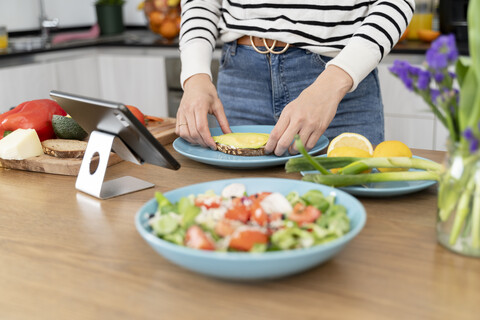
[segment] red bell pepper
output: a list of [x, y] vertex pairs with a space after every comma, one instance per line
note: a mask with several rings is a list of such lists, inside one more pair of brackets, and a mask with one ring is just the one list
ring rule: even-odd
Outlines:
[[17, 129], [35, 129], [41, 141], [48, 139], [55, 138], [55, 134], [52, 125], [52, 118], [54, 114], [59, 115], [66, 116], [67, 114], [60, 106], [57, 102], [47, 99], [38, 99], [40, 100], [35, 100], [23, 102], [13, 109], [2, 114], [0, 114], [0, 139], [2, 139], [5, 131], [13, 131]]

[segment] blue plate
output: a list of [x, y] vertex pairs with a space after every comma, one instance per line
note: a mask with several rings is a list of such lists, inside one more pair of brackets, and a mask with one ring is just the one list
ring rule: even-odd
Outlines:
[[[300, 157], [302, 155], [287, 155], [278, 157], [274, 155], [256, 156], [251, 157], [245, 156], [239, 156], [231, 155], [205, 148], [198, 145], [193, 145], [181, 138], [177, 138], [173, 144], [174, 149], [181, 154], [193, 160], [204, 163], [221, 167], [236, 168], [257, 168], [274, 166], [284, 164], [291, 158]], [[268, 133], [272, 132], [273, 126], [232, 126], [231, 128], [232, 132], [245, 132]], [[321, 151], [328, 145], [329, 141], [326, 137], [322, 136], [317, 143], [309, 153], [311, 154], [315, 154]], [[223, 134], [220, 127], [210, 129], [212, 136]]]
[[[349, 186], [337, 188], [356, 196], [371, 197], [385, 197], [398, 196], [413, 193], [427, 188], [437, 183], [437, 181], [431, 180], [421, 180], [417, 181], [396, 181], [372, 183], [368, 183], [364, 185]], [[301, 174], [303, 175], [311, 173], [316, 173], [319, 171], [302, 171]], [[415, 158], [432, 161], [431, 160], [416, 156], [412, 156]], [[423, 170], [410, 169], [410, 171], [421, 171]], [[375, 168], [371, 172], [378, 172]]]
[[224, 187], [232, 183], [241, 183], [245, 185], [249, 194], [264, 191], [279, 192], [285, 195], [291, 191], [296, 191], [302, 194], [313, 189], [319, 190], [327, 195], [334, 191], [337, 196], [336, 203], [343, 205], [347, 208], [347, 214], [350, 220], [350, 231], [343, 236], [327, 243], [304, 249], [258, 253], [230, 252], [218, 252], [193, 249], [168, 242], [161, 239], [151, 233], [151, 229], [148, 225], [148, 216], [156, 211], [157, 203], [155, 199], [148, 201], [137, 213], [135, 219], [136, 228], [145, 241], [156, 251], [166, 259], [182, 267], [204, 275], [227, 279], [245, 280], [268, 279], [277, 278], [298, 273], [316, 266], [330, 259], [335, 255], [361, 231], [366, 221], [365, 209], [359, 201], [347, 193], [330, 187], [297, 180], [269, 178], [244, 178], [238, 179], [220, 180], [192, 185], [164, 193], [170, 201], [175, 202], [184, 196], [202, 193], [208, 190], [212, 190], [219, 194]]

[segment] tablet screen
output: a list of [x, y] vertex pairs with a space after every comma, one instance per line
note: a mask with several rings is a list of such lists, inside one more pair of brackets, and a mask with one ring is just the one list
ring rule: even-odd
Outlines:
[[128, 109], [124, 104], [86, 97], [58, 91], [51, 91], [50, 95], [83, 129], [89, 133], [95, 130], [114, 135], [120, 138], [129, 149], [140, 159], [141, 163], [147, 163], [176, 170], [180, 168], [180, 164], [172, 156], [155, 138], [146, 128]]

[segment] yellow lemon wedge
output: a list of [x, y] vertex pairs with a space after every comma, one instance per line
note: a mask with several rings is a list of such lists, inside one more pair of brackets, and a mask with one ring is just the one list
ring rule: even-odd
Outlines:
[[369, 155], [373, 155], [373, 149], [372, 145], [368, 139], [364, 136], [360, 134], [347, 132], [339, 135], [332, 140], [327, 150], [327, 156], [335, 149], [341, 147], [349, 147], [359, 149], [366, 151]]
[[[372, 157], [372, 155], [366, 151], [362, 149], [357, 148], [353, 147], [343, 146], [342, 147], [338, 147], [334, 149], [329, 153], [328, 152], [327, 157]], [[337, 173], [339, 168], [329, 169], [333, 173]], [[371, 171], [370, 169], [363, 172], [361, 173], [367, 173]]]
[[[376, 146], [373, 153], [373, 157], [412, 157], [412, 153], [409, 147], [404, 143], [400, 141], [394, 140], [389, 140], [381, 143]], [[376, 168], [381, 172], [388, 172], [407, 171], [407, 168]]]

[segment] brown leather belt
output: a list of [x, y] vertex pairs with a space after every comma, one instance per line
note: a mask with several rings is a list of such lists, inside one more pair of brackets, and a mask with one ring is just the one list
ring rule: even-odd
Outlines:
[[267, 39], [251, 36], [243, 36], [237, 40], [237, 44], [244, 45], [252, 46], [256, 51], [263, 54], [270, 53], [276, 54], [280, 54], [286, 51], [291, 45], [287, 43], [280, 41]]

